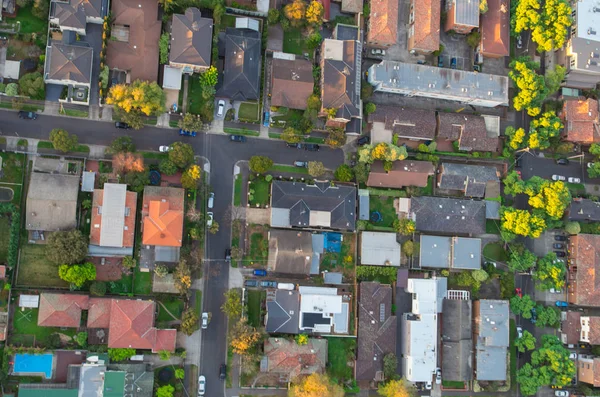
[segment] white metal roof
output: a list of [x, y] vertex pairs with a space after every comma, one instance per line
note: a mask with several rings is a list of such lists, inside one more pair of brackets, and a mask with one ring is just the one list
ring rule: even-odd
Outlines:
[[123, 247], [123, 235], [125, 219], [125, 214], [126, 192], [127, 185], [123, 184], [105, 183], [103, 196], [101, 225], [100, 238], [100, 246], [119, 247]]
[[396, 233], [374, 232], [369, 232], [365, 231], [361, 233], [361, 264], [366, 265], [393, 266], [400, 266], [401, 246], [396, 240]]
[[19, 307], [26, 308], [38, 308], [39, 306], [39, 295], [20, 295], [19, 300]]

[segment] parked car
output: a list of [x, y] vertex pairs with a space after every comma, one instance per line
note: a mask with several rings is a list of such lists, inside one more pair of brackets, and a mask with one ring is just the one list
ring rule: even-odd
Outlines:
[[225, 101], [223, 100], [219, 100], [218, 103], [218, 110], [217, 115], [218, 117], [222, 117], [224, 114]]
[[299, 149], [303, 149], [304, 147], [305, 146], [301, 143], [287, 143], [286, 145], [291, 148]]
[[206, 329], [208, 328], [209, 316], [207, 312], [203, 312], [202, 315], [202, 323], [201, 327], [202, 329]]
[[569, 355], [569, 359], [573, 359], [573, 360], [577, 359], [577, 353], [575, 352], [571, 352]]
[[555, 175], [557, 174], [553, 175], [551, 176], [553, 177], [551, 177], [553, 181], [565, 181], [566, 179], [565, 177], [561, 175]]
[[206, 378], [202, 375], [200, 375], [198, 379], [198, 396], [204, 396], [206, 389]]
[[307, 168], [308, 166], [308, 162], [302, 161], [294, 161], [294, 166], [296, 167], [303, 168]]
[[530, 320], [534, 325], [537, 321], [537, 311], [535, 307], [531, 309], [531, 316]]
[[263, 112], [263, 124], [265, 127], [269, 127], [270, 123], [270, 112]]
[[438, 56], [438, 67], [444, 67], [443, 57], [442, 56]]
[[552, 247], [555, 249], [564, 249], [564, 244], [560, 243], [553, 243]]
[[232, 249], [229, 248], [225, 249], [225, 259], [226, 261], [230, 261], [231, 259], [231, 250]]
[[318, 151], [320, 150], [320, 146], [317, 144], [305, 144], [304, 147], [305, 150], [308, 151]]
[[179, 135], [182, 136], [196, 137], [197, 133], [196, 131], [189, 131], [181, 129], [179, 131]]
[[226, 376], [226, 371], [227, 369], [226, 364], [221, 364], [220, 369], [220, 374], [219, 376], [220, 380], [225, 380]]
[[560, 294], [562, 293], [562, 289], [560, 289], [550, 288], [549, 292], [555, 294]]
[[213, 220], [214, 216], [213, 212], [207, 212], [207, 227], [211, 227], [213, 223]]
[[37, 113], [33, 112], [21, 111], [18, 112], [18, 117], [22, 119], [34, 120], [37, 119]]
[[566, 241], [567, 239], [567, 237], [563, 235], [555, 235], [554, 237], [555, 241]]
[[244, 286], [247, 288], [255, 288], [259, 286], [258, 280], [250, 279], [244, 281]]
[[554, 251], [554, 253], [555, 253], [557, 257], [566, 257], [566, 253], [562, 251]]
[[569, 397], [569, 392], [565, 390], [556, 390], [555, 393], [555, 397]]
[[253, 274], [255, 276], [259, 276], [263, 277], [267, 275], [267, 271], [263, 269], [254, 269]]
[[214, 205], [214, 192], [210, 192], [209, 195], [208, 199], [207, 206], [209, 209], [212, 209]]
[[517, 38], [517, 44], [516, 42], [517, 49], [521, 49], [523, 45], [522, 38], [520, 34]]
[[520, 288], [515, 288], [515, 294], [521, 298], [522, 298], [523, 294], [522, 293], [522, 289]]
[[243, 143], [246, 142], [246, 137], [242, 135], [231, 135], [230, 137], [230, 141], [235, 142]]
[[131, 128], [128, 123], [122, 122], [115, 122], [115, 127], [121, 129], [131, 129]]
[[453, 57], [452, 59], [451, 57], [451, 69], [456, 69], [457, 67], [457, 58]]
[[568, 302], [562, 301], [556, 301], [555, 304], [558, 307], [568, 307]]
[[385, 50], [381, 49], [377, 49], [373, 48], [375, 49], [371, 49], [371, 54], [373, 55], [384, 56], [385, 54]]
[[260, 283], [260, 287], [265, 288], [277, 288], [277, 282], [275, 281], [261, 281]]
[[569, 164], [569, 160], [565, 158], [561, 158], [563, 159], [558, 159], [557, 162], [558, 165], [567, 165]]
[[576, 177], [569, 177], [568, 180], [569, 183], [581, 183], [581, 179]]
[[437, 368], [436, 371], [436, 376], [435, 380], [436, 384], [441, 384], [442, 382], [442, 373], [440, 368]]
[[425, 385], [425, 390], [432, 390], [432, 383], [430, 382], [426, 382]]
[[358, 146], [362, 146], [366, 144], [370, 143], [370, 136], [364, 135], [357, 139], [357, 144]]
[[424, 60], [419, 60], [418, 59], [417, 64], [421, 65], [425, 65], [428, 63]]
[[516, 331], [517, 329], [518, 337], [519, 338], [521, 338], [523, 335], [523, 330], [521, 326], [517, 326]]
[[164, 153], [165, 153], [171, 150], [172, 148], [170, 146], [166, 146], [162, 145], [160, 146], [159, 147], [159, 152]]

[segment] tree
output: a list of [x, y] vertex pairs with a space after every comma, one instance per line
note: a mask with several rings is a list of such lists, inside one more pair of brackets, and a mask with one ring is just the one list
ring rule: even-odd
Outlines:
[[194, 162], [194, 152], [192, 146], [189, 144], [181, 142], [175, 142], [171, 145], [171, 149], [168, 153], [168, 157], [171, 162], [181, 169], [185, 169], [186, 167]]
[[169, 351], [165, 350], [161, 350], [158, 352], [160, 360], [166, 361], [170, 359], [171, 358], [171, 354]]
[[176, 288], [181, 295], [187, 296], [192, 283], [191, 274], [191, 270], [186, 260], [181, 258], [175, 270], [174, 275], [174, 283]]
[[87, 281], [92, 281], [96, 279], [96, 270], [95, 266], [91, 263], [88, 262], [83, 264], [69, 265], [60, 265], [58, 271], [59, 277], [63, 280], [73, 285], [78, 288], [82, 287]]
[[288, 4], [284, 7], [283, 12], [285, 16], [290, 22], [292, 26], [300, 26], [305, 18], [306, 6], [305, 2], [302, 0], [293, 0], [293, 2]]
[[270, 25], [274, 25], [278, 23], [280, 18], [280, 13], [278, 9], [274, 8], [270, 8], [268, 12], [268, 22]]
[[378, 388], [378, 394], [383, 397], [411, 397], [416, 395], [414, 388], [403, 379], [398, 380], [392, 380]]
[[[167, 64], [169, 61], [168, 57], [169, 55], [169, 45], [170, 37], [169, 33], [165, 32], [160, 36], [159, 43], [159, 50], [160, 64]], [[173, 0], [163, 0], [171, 2]]]
[[77, 146], [78, 140], [76, 135], [70, 135], [66, 130], [56, 128], [51, 130], [49, 135], [49, 139], [53, 145], [54, 149], [61, 151], [65, 153], [71, 151]]
[[180, 380], [184, 379], [185, 375], [185, 372], [183, 368], [177, 368], [175, 371], [175, 378]]
[[510, 308], [512, 312], [516, 315], [520, 315], [525, 319], [530, 319], [532, 316], [531, 311], [536, 305], [535, 301], [533, 301], [529, 295], [523, 295], [523, 297], [519, 297], [517, 294], [510, 299]]
[[535, 271], [533, 274], [533, 278], [539, 281], [539, 285], [542, 290], [548, 290], [551, 288], [560, 289], [564, 287], [566, 275], [566, 268], [563, 261], [557, 261], [557, 257], [555, 253], [551, 252], [537, 261], [537, 266]]
[[580, 233], [581, 229], [580, 223], [572, 221], [570, 222], [566, 222], [564, 227], [565, 231], [571, 235], [576, 235]]
[[[321, 33], [317, 31], [314, 31], [314, 32], [310, 34], [306, 40], [306, 44], [309, 48], [313, 50], [319, 47], [320, 46], [323, 39]], [[314, 109], [309, 106], [307, 106], [307, 109]]]
[[322, 23], [323, 19], [324, 12], [324, 8], [321, 2], [317, 0], [312, 0], [309, 4], [306, 10], [305, 16], [306, 20], [309, 24], [315, 25], [319, 25]]
[[541, 111], [541, 104], [547, 95], [545, 81], [543, 76], [537, 74], [536, 71], [539, 67], [537, 63], [529, 61], [529, 59], [520, 58], [510, 63], [511, 70], [508, 75], [513, 81], [518, 89], [518, 94], [513, 100], [513, 105], [515, 110], [519, 111], [526, 108], [529, 116], [537, 116]]
[[376, 106], [374, 103], [370, 102], [369, 102], [365, 104], [365, 114], [368, 115], [374, 113], [376, 110]]
[[559, 90], [561, 84], [565, 77], [566, 73], [566, 68], [560, 65], [555, 65], [554, 70], [550, 70], [546, 71], [545, 79], [547, 90], [549, 95], [551, 95]]
[[100, 70], [99, 75], [99, 80], [101, 84], [101, 91], [106, 90], [108, 86], [108, 82], [110, 70], [108, 66], [106, 65]]
[[413, 256], [416, 251], [415, 248], [415, 244], [412, 240], [408, 240], [403, 243], [402, 244], [402, 253], [403, 253], [408, 257], [409, 257]]
[[168, 275], [169, 271], [169, 270], [166, 265], [162, 264], [156, 264], [154, 268], [154, 272], [159, 278], [163, 278]]
[[18, 95], [19, 89], [19, 87], [17, 83], [10, 83], [6, 85], [5, 94], [8, 96], [14, 96]]
[[529, 147], [533, 149], [538, 149], [543, 150], [550, 147], [550, 138], [558, 137], [560, 132], [564, 127], [563, 123], [553, 110], [545, 112], [537, 118], [531, 121], [530, 125], [529, 142]]
[[355, 177], [357, 183], [365, 183], [368, 179], [369, 174], [370, 172], [370, 168], [368, 164], [359, 162], [353, 168], [354, 173]]
[[137, 261], [131, 256], [125, 256], [122, 260], [122, 266], [127, 269], [132, 269], [136, 267]]
[[473, 31], [467, 35], [467, 43], [470, 47], [475, 48], [480, 44], [481, 40], [481, 33], [477, 31]]
[[547, 327], [545, 326], [557, 328], [560, 323], [560, 313], [559, 309], [554, 307], [548, 306], [537, 305], [536, 312], [537, 310], [537, 320], [535, 325], [539, 327]]
[[178, 127], [184, 130], [189, 131], [199, 131], [202, 129], [203, 125], [201, 118], [197, 116], [190, 113], [186, 113], [183, 118], [178, 121]]
[[146, 170], [139, 172], [129, 172], [124, 176], [123, 181], [125, 184], [129, 185], [130, 189], [135, 192], [139, 193], [143, 192], [145, 186], [150, 184], [150, 174], [148, 170]]
[[249, 165], [250, 171], [257, 173], [262, 174], [266, 173], [273, 165], [273, 161], [269, 157], [263, 156], [252, 156], [249, 161]]
[[156, 397], [173, 397], [175, 390], [174, 386], [168, 384], [158, 388], [156, 391]]
[[387, 379], [391, 379], [396, 373], [397, 366], [398, 362], [398, 360], [395, 354], [393, 353], [387, 353], [383, 358], [384, 377]]
[[526, 138], [526, 134], [524, 129], [522, 128], [515, 129], [514, 127], [510, 126], [505, 129], [505, 135], [509, 138], [508, 145], [510, 149], [515, 150], [519, 149], [527, 145]]
[[525, 30], [530, 30], [532, 40], [538, 44], [538, 52], [544, 52], [554, 50], [562, 47], [567, 37], [569, 28], [572, 22], [571, 13], [571, 8], [566, 0], [552, 0], [548, 2], [544, 2], [543, 8], [539, 0], [522, 0], [517, 3], [511, 23], [515, 33], [519, 33]]
[[346, 142], [346, 134], [342, 128], [328, 128], [328, 135], [325, 141], [326, 144], [334, 148], [338, 148], [343, 146]]
[[479, 9], [481, 14], [485, 14], [489, 9], [487, 0], [480, 0]]
[[521, 193], [525, 192], [526, 183], [522, 180], [520, 175], [515, 171], [511, 171], [507, 175], [503, 181], [504, 185], [504, 190], [505, 194], [514, 196]]
[[281, 139], [288, 143], [300, 143], [302, 139], [302, 134], [298, 131], [296, 130], [292, 127], [286, 127], [283, 132], [281, 136]]
[[47, 259], [57, 265], [64, 264], [71, 265], [83, 261], [87, 255], [88, 251], [88, 242], [86, 237], [78, 230], [72, 230], [70, 231], [60, 231], [52, 233], [48, 236], [47, 243], [45, 249], [45, 254]]
[[300, 345], [307, 345], [309, 340], [308, 335], [306, 334], [298, 334], [295, 339], [297, 344]]
[[596, 178], [600, 176], [600, 161], [596, 160], [596, 161], [592, 163], [592, 166], [587, 168], [588, 176], [591, 178]]
[[74, 339], [78, 345], [79, 346], [84, 348], [87, 347], [88, 332], [80, 332], [75, 335]]
[[600, 144], [594, 143], [592, 144], [591, 144], [589, 149], [589, 153], [597, 157], [600, 157]]
[[526, 272], [533, 267], [534, 267], [538, 258], [534, 253], [530, 251], [521, 243], [510, 244], [509, 255], [509, 259], [507, 262], [509, 269], [513, 272]]
[[108, 351], [108, 355], [111, 361], [123, 361], [128, 359], [136, 354], [136, 350], [132, 348], [109, 348]]
[[535, 178], [538, 182], [537, 193], [534, 188], [526, 189], [526, 193], [530, 196], [528, 203], [532, 208], [543, 210], [546, 216], [553, 220], [560, 220], [563, 216], [565, 210], [571, 201], [571, 195], [566, 185], [561, 181], [554, 181], [542, 180], [538, 177], [530, 178], [530, 182]]
[[371, 164], [375, 160], [380, 160], [394, 162], [392, 161], [403, 160], [407, 157], [407, 152], [405, 147], [399, 147], [395, 145], [382, 142], [375, 145], [364, 145], [358, 150], [359, 162]]
[[212, 66], [211, 66], [199, 76], [199, 79], [202, 86], [207, 87], [212, 87], [216, 86], [217, 82], [218, 74], [216, 67]]
[[217, 222], [213, 220], [213, 221], [210, 227], [209, 228], [209, 232], [214, 235], [215, 234], [219, 231], [219, 226], [218, 222]]
[[231, 320], [235, 320], [241, 317], [242, 311], [241, 293], [240, 293], [239, 289], [230, 289], [224, 294], [225, 298], [225, 301], [221, 307], [221, 309]]
[[482, 283], [486, 281], [489, 277], [489, 275], [485, 270], [481, 269], [477, 269], [477, 270], [472, 271], [471, 275], [476, 282]]
[[123, 152], [135, 152], [135, 145], [134, 145], [131, 137], [127, 136], [121, 136], [112, 141], [112, 142], [108, 149], [111, 154], [115, 154]]
[[194, 164], [189, 167], [182, 175], [181, 180], [182, 187], [186, 189], [194, 189], [196, 188], [201, 177], [201, 170], [199, 165]]
[[411, 234], [415, 232], [415, 222], [409, 219], [405, 218], [401, 219], [397, 219], [393, 221], [393, 226], [396, 232], [406, 236]]
[[525, 210], [521, 210], [510, 207], [506, 207], [502, 206], [500, 211], [501, 215], [501, 226], [502, 230], [519, 235], [529, 237], [538, 238], [546, 228], [546, 223], [544, 219], [538, 215], [533, 215], [529, 212]]
[[316, 161], [309, 161], [308, 164], [308, 174], [313, 177], [317, 178], [323, 175], [326, 171], [326, 170], [322, 162]]
[[169, 175], [173, 175], [177, 173], [178, 169], [178, 168], [171, 160], [167, 159], [162, 159], [159, 164], [158, 167], [159, 171], [163, 174], [168, 176]]
[[530, 351], [535, 349], [536, 339], [529, 331], [525, 330], [524, 329], [522, 337], [515, 339], [514, 343], [519, 352], [523, 353], [526, 351]]
[[341, 386], [331, 381], [326, 374], [313, 373], [305, 378], [298, 378], [301, 382], [292, 384], [288, 390], [288, 397], [344, 397], [344, 391]]
[[[20, 78], [18, 83], [20, 92], [21, 95], [30, 97], [31, 99], [38, 100], [45, 100], [45, 84], [42, 75], [38, 72], [33, 73], [29, 73], [24, 75]], [[43, 19], [46, 19], [48, 16], [48, 5], [46, 0], [36, 0], [36, 4], [41, 3], [45, 4], [46, 9], [46, 13]]]
[[256, 345], [260, 341], [262, 336], [260, 332], [253, 327], [247, 324], [247, 318], [242, 318], [236, 322], [229, 334], [230, 342], [230, 346], [235, 354], [243, 355], [247, 355]]
[[159, 85], [155, 82], [149, 82], [137, 80], [130, 85], [122, 84], [117, 84], [112, 86], [109, 91], [106, 102], [120, 109], [126, 114], [133, 114], [150, 116], [153, 115], [157, 116], [165, 111], [165, 104], [166, 98], [165, 94]]
[[139, 154], [127, 152], [121, 152], [114, 155], [112, 163], [113, 167], [113, 171], [118, 174], [133, 172], [140, 172], [144, 171], [144, 163], [143, 156]]
[[181, 325], [180, 326], [180, 331], [189, 336], [193, 334], [198, 328], [198, 323], [199, 319], [198, 315], [194, 309], [195, 308], [189, 308], [182, 313]]
[[336, 170], [334, 174], [335, 180], [342, 182], [349, 182], [353, 180], [354, 178], [354, 173], [353, 169], [349, 166], [345, 164], [341, 164]]
[[103, 296], [105, 295], [107, 290], [106, 283], [101, 281], [94, 281], [90, 286], [90, 294], [96, 296]]
[[56, 349], [62, 346], [62, 341], [59, 333], [51, 333], [47, 338], [46, 345], [50, 348]]

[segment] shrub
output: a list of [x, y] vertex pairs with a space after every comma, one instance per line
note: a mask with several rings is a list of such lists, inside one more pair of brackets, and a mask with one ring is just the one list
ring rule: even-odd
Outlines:
[[13, 268], [17, 262], [19, 242], [20, 232], [20, 213], [16, 207], [16, 206], [11, 203], [0, 203], [0, 216], [9, 216], [11, 221], [10, 223], [9, 240], [8, 244], [7, 263], [9, 268]]
[[96, 296], [103, 296], [106, 294], [107, 288], [106, 283], [101, 281], [94, 281], [90, 286], [90, 294]]

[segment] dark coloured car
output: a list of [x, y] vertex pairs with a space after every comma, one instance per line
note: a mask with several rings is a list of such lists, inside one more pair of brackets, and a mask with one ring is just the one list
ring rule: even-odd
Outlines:
[[557, 257], [565, 257], [566, 255], [566, 253], [562, 251], [554, 251], [554, 253], [555, 253]]
[[442, 56], [438, 56], [438, 67], [442, 68], [443, 67], [444, 67], [443, 57]]
[[534, 325], [537, 321], [537, 311], [535, 307], [531, 309], [531, 318], [530, 320]]
[[263, 269], [256, 269], [253, 271], [253, 275], [255, 276], [259, 276], [263, 277], [267, 275], [267, 271]]
[[304, 147], [305, 146], [301, 143], [287, 143], [287, 146], [291, 148], [299, 149], [303, 149]]
[[564, 249], [564, 244], [560, 243], [554, 243], [553, 245], [553, 249]]
[[244, 285], [245, 287], [250, 288], [255, 288], [259, 286], [258, 280], [250, 279], [249, 280], [245, 280]]
[[221, 364], [220, 368], [220, 372], [219, 376], [220, 380], [225, 380], [226, 376], [226, 373], [227, 369], [226, 364]]
[[515, 164], [515, 168], [521, 168], [522, 166], [522, 161], [520, 157], [516, 159]]
[[226, 249], [225, 252], [225, 260], [229, 262], [231, 259], [231, 249]]
[[361, 136], [357, 141], [357, 145], [359, 146], [362, 146], [370, 143], [370, 136], [364, 135], [365, 136]]
[[197, 133], [196, 131], [189, 131], [181, 129], [179, 131], [179, 135], [181, 136], [185, 136], [196, 137]]
[[457, 67], [457, 58], [453, 57], [451, 60], [451, 69], [456, 69]]
[[555, 241], [566, 241], [567, 239], [567, 237], [563, 235], [555, 235], [554, 237]]
[[277, 288], [277, 282], [275, 281], [261, 281], [260, 284], [261, 287], [264, 288]]
[[230, 137], [230, 141], [235, 142], [243, 143], [246, 142], [246, 137], [242, 135], [231, 135]]
[[318, 151], [320, 150], [320, 146], [317, 144], [305, 144], [304, 147], [305, 150], [308, 151]]
[[562, 159], [558, 159], [556, 163], [559, 165], [567, 165], [569, 164], [569, 160], [565, 158], [560, 158]]
[[121, 129], [131, 129], [131, 128], [128, 123], [122, 122], [115, 122], [115, 127]]
[[33, 120], [37, 119], [37, 114], [34, 112], [19, 111], [18, 114], [19, 118], [24, 119]]

